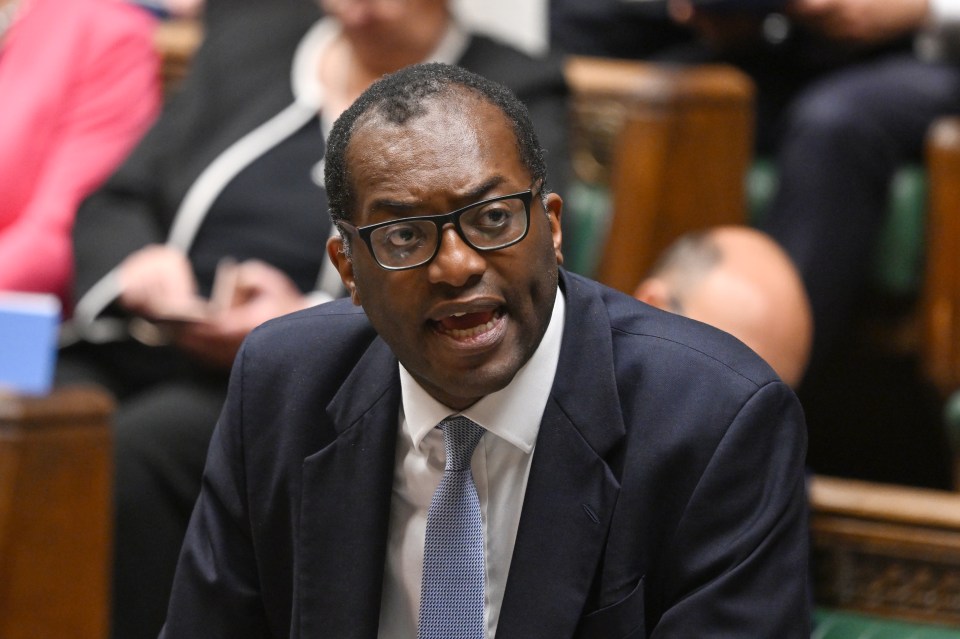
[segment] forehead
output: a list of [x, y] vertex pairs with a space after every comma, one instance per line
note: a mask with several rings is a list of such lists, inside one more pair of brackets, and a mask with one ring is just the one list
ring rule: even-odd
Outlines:
[[502, 176], [506, 182], [525, 188], [531, 177], [521, 161], [516, 135], [511, 121], [498, 107], [470, 93], [461, 91], [450, 95], [433, 96], [425, 101], [426, 112], [398, 124], [390, 121], [375, 111], [364, 116], [358, 121], [346, 151], [345, 158], [353, 192], [361, 209], [365, 199], [386, 193], [425, 198], [440, 191], [468, 190], [475, 185], [489, 182], [493, 176]]

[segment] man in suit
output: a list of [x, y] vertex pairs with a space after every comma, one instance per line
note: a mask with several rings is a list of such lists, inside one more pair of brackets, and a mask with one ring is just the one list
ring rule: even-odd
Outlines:
[[[197, 493], [208, 443], [225, 396], [229, 369], [243, 337], [264, 320], [342, 295], [339, 278], [321, 250], [331, 231], [320, 170], [328, 125], [378, 76], [411, 63], [430, 60], [453, 62], [512, 87], [536, 117], [540, 138], [548, 150], [554, 187], [562, 190], [568, 163], [565, 84], [559, 59], [533, 58], [492, 38], [471, 32], [456, 21], [446, 0], [387, 1], [331, 0], [323, 2], [323, 16], [314, 0], [208, 0], [205, 5], [205, 40], [179, 93], [170, 100], [158, 122], [115, 175], [80, 208], [74, 228], [77, 311], [69, 325], [79, 340], [59, 353], [60, 382], [97, 381], [118, 398], [113, 430], [116, 514], [113, 589], [113, 639], [154, 639], [162, 626], [177, 557]], [[218, 265], [236, 261], [233, 278]], [[228, 300], [208, 307], [206, 297]], [[173, 315], [177, 321], [150, 322]], [[182, 321], [198, 314], [201, 321]]]
[[[341, 232], [326, 247], [351, 297], [268, 322], [249, 335], [234, 365], [227, 402], [212, 439], [202, 487], [180, 558], [163, 638], [330, 637], [809, 637], [803, 418], [795, 397], [760, 358], [728, 334], [654, 308], [561, 269], [561, 199], [547, 188], [543, 156], [525, 109], [507, 89], [452, 65], [428, 64], [406, 68], [375, 83], [337, 120], [329, 137], [325, 179], [332, 217]], [[460, 523], [439, 526], [431, 501], [447, 495], [449, 474], [458, 472], [467, 509]], [[443, 468], [465, 445], [450, 443], [453, 414], [479, 431], [479, 441], [462, 468]], [[456, 571], [437, 596], [437, 578]], [[466, 532], [459, 542], [439, 541]]]

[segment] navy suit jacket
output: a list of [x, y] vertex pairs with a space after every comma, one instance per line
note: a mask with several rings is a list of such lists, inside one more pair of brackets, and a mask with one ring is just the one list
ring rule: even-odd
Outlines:
[[[497, 638], [630, 637], [808, 638], [807, 535], [804, 477], [805, 427], [797, 399], [762, 360], [735, 339], [705, 325], [659, 311], [581, 277], [561, 272], [561, 287], [567, 297], [565, 327], [557, 373], [538, 436], [498, 627]], [[201, 492], [180, 558], [164, 638], [168, 639], [321, 638], [376, 638], [400, 406], [398, 361], [358, 308], [343, 300], [271, 321], [250, 335], [235, 363], [229, 396], [211, 444]]]

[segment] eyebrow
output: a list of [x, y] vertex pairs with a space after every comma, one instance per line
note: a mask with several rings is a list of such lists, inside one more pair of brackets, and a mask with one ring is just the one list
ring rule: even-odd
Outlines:
[[[418, 202], [400, 201], [385, 198], [374, 200], [369, 207], [369, 214], [382, 213], [401, 216], [419, 213], [423, 207], [422, 203]], [[506, 177], [502, 175], [496, 175], [470, 190], [454, 198], [461, 203], [452, 211], [480, 200], [492, 190], [506, 181]]]

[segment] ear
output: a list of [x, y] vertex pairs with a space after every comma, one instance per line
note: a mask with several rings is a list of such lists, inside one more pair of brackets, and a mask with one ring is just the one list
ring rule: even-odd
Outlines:
[[345, 287], [349, 293], [352, 301], [355, 305], [360, 306], [361, 302], [359, 294], [357, 290], [352, 261], [344, 252], [344, 242], [342, 237], [338, 234], [334, 234], [328, 239], [326, 247], [328, 256], [332, 263], [338, 271]]
[[563, 204], [561, 197], [555, 193], [549, 193], [545, 199], [545, 208], [549, 219], [554, 250], [558, 265], [563, 265], [562, 240], [561, 219]]
[[671, 310], [669, 288], [664, 280], [656, 277], [649, 277], [640, 282], [633, 295], [637, 299], [658, 308], [665, 310]]

